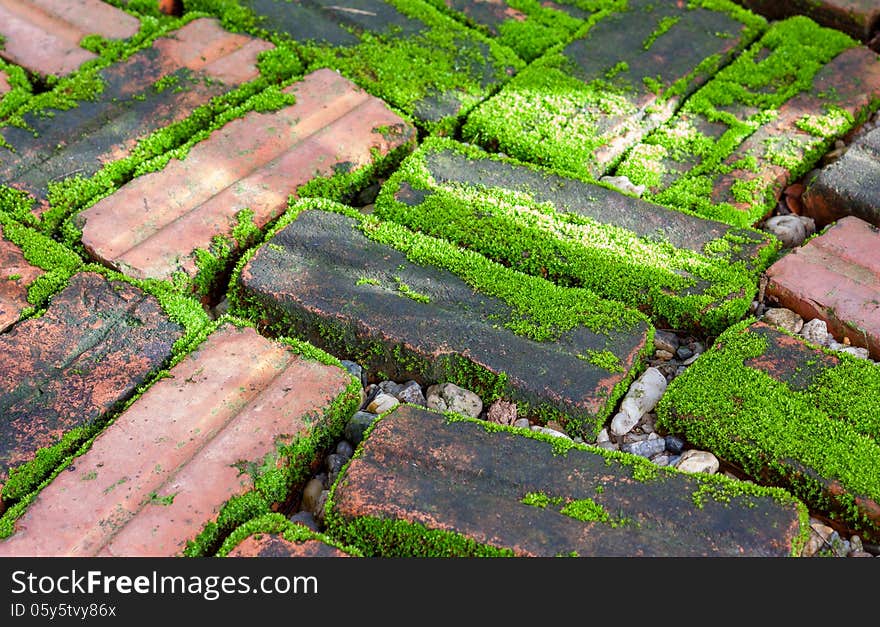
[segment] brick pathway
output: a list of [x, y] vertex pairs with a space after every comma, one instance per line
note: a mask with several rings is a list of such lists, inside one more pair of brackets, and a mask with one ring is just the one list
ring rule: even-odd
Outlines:
[[[799, 555], [808, 535], [807, 514], [880, 544], [879, 365], [823, 349], [746, 316], [774, 304], [825, 321], [834, 338], [880, 356], [878, 221], [880, 66], [877, 6], [863, 0], [775, 3], [756, 0], [651, 1], [361, 0], [353, 4], [251, 0], [150, 4], [83, 0], [0, 0], [0, 555], [252, 556], [497, 555]], [[561, 429], [585, 443], [405, 405], [377, 419], [359, 412], [357, 425], [373, 424], [331, 490], [315, 532], [289, 519], [309, 481], [368, 399], [340, 360], [356, 361], [368, 381], [452, 382], [478, 393], [486, 409], [496, 400], [511, 401], [532, 426]], [[603, 447], [606, 428], [631, 384], [650, 364], [671, 378], [664, 395], [640, 425], [716, 455], [726, 476], [686, 473]], [[787, 209], [814, 218], [819, 234], [789, 250], [761, 229], [784, 192]], [[838, 140], [853, 144], [830, 157]]]

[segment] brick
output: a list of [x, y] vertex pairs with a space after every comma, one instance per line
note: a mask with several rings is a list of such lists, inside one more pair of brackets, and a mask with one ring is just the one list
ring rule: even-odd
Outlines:
[[399, 171], [388, 180], [376, 201], [375, 215], [477, 251], [508, 267], [564, 285], [586, 287], [605, 298], [620, 301], [651, 316], [658, 327], [688, 328], [716, 334], [745, 315], [758, 289], [758, 274], [765, 268], [777, 247], [770, 236], [750, 229], [742, 229], [668, 209], [607, 188], [496, 157], [447, 139], [429, 139], [403, 163]]
[[798, 313], [806, 320], [817, 318], [825, 320], [830, 332], [840, 341], [847, 337], [853, 346], [867, 347], [873, 359], [880, 359], [880, 259], [877, 254], [880, 238], [877, 227], [855, 217], [845, 217], [826, 229], [822, 234], [778, 260], [767, 271], [768, 282], [766, 290], [766, 297]]
[[580, 176], [597, 178], [611, 169], [624, 152], [673, 115], [680, 102], [698, 88], [764, 30], [764, 20], [733, 5], [721, 4], [722, 10], [711, 10], [689, 4], [629, 2], [629, 8], [606, 15], [588, 30], [560, 49], [552, 49], [506, 84], [499, 93], [476, 108], [463, 127], [464, 138], [524, 161], [550, 166]]
[[593, 439], [648, 347], [649, 324], [641, 314], [582, 289], [560, 288], [544, 280], [511, 271], [476, 254], [388, 223], [381, 223], [320, 201], [303, 202], [291, 212], [297, 218], [282, 228], [245, 263], [238, 276], [235, 306], [244, 314], [281, 334], [295, 334], [334, 354], [355, 361], [371, 372], [372, 379], [415, 380], [425, 384], [448, 380], [488, 397], [503, 394], [518, 402], [520, 415], [557, 416], [573, 434]]
[[[156, 130], [186, 118], [198, 106], [242, 83], [258, 77], [256, 62], [259, 53], [273, 46], [250, 36], [225, 32], [214, 18], [199, 18], [165, 37], [157, 39], [150, 48], [137, 52], [125, 61], [103, 68], [97, 73], [104, 87], [92, 100], [79, 101], [74, 108], [48, 106], [22, 115], [26, 128], [10, 125], [1, 128], [0, 140], [0, 182], [25, 191], [36, 199], [35, 215], [41, 215], [49, 208], [48, 183], [76, 176], [90, 177], [106, 165], [129, 155], [137, 142]], [[174, 83], [161, 91], [154, 86], [162, 79]]]
[[351, 379], [343, 369], [301, 357], [288, 346], [265, 339], [249, 327], [238, 328], [226, 323], [135, 401], [92, 443], [91, 448], [42, 490], [23, 516], [16, 521], [16, 532], [0, 545], [0, 555], [169, 556], [180, 555], [205, 524], [215, 519], [226, 501], [252, 491], [265, 468], [281, 468], [286, 464], [307, 464], [311, 460], [291, 457], [284, 447], [301, 438], [317, 437], [330, 427], [328, 413], [331, 404], [345, 393]]
[[248, 9], [249, 16], [241, 19], [240, 28], [258, 33], [266, 31], [296, 42], [296, 48], [313, 69], [328, 67], [336, 69], [369, 92], [414, 118], [422, 130], [447, 134], [454, 132], [461, 118], [482, 99], [491, 94], [524, 64], [511, 50], [488, 37], [459, 23], [419, 0], [359, 0], [344, 6], [331, 2], [288, 2], [284, 0], [244, 0], [240, 4]]
[[41, 234], [0, 215], [0, 333], [5, 331], [32, 307], [40, 307], [82, 265], [79, 257], [56, 242]]
[[87, 35], [96, 34], [109, 39], [126, 39], [136, 34], [141, 26], [138, 19], [115, 7], [99, 0], [0, 0], [0, 35], [4, 40], [0, 56], [37, 74], [64, 76], [76, 71], [84, 62], [94, 59], [96, 55], [80, 47], [80, 40]]
[[687, 102], [675, 117], [633, 149], [616, 170], [635, 183], [645, 185], [651, 200], [740, 226], [753, 225], [771, 213], [785, 187], [812, 168], [830, 146], [880, 105], [880, 57], [841, 33], [822, 28], [806, 18], [793, 18], [773, 25], [763, 39], [719, 73]]
[[808, 179], [808, 184], [802, 196], [803, 214], [814, 219], [819, 229], [840, 218], [851, 215], [880, 227], [880, 127], [857, 139], [838, 160], [822, 168]]
[[367, 556], [452, 556], [502, 553], [522, 557], [549, 557], [565, 555], [618, 557], [679, 556], [789, 556], [795, 551], [802, 529], [797, 515], [802, 506], [782, 491], [762, 493], [762, 488], [724, 478], [661, 469], [641, 458], [571, 443], [561, 448], [557, 438], [528, 437], [522, 429], [486, 428], [486, 423], [474, 420], [451, 421], [438, 413], [412, 406], [402, 406], [380, 419], [333, 489], [328, 533], [360, 548]]
[[225, 237], [234, 251], [239, 246], [232, 237], [237, 214], [246, 208], [252, 212], [253, 224], [260, 228], [281, 215], [287, 207], [288, 198], [309, 181], [374, 166], [391, 152], [407, 148], [415, 139], [415, 129], [378, 100], [331, 70], [318, 70], [286, 90], [296, 96], [296, 103], [273, 113], [252, 112], [221, 127], [191, 149], [184, 161], [172, 160], [163, 170], [139, 177], [75, 217], [83, 232], [82, 242], [93, 257], [136, 278], [170, 278], [179, 270], [191, 277], [198, 276], [197, 249], [211, 250], [214, 237]]
[[841, 30], [862, 41], [867, 41], [880, 29], [880, 8], [875, 0], [789, 0], [783, 3], [776, 0], [736, 0], [741, 4], [773, 20], [778, 20], [797, 15], [806, 15], [822, 25]]
[[679, 434], [695, 447], [712, 450], [716, 456], [761, 484], [783, 487], [802, 500], [814, 512], [839, 521], [864, 538], [880, 538], [880, 447], [878, 443], [880, 412], [880, 368], [872, 362], [818, 348], [766, 324], [747, 320], [729, 329], [681, 375], [672, 381], [657, 407], [658, 427]]
[[10, 83], [8, 77], [4, 71], [0, 71], [0, 96], [4, 95], [4, 94], [9, 92], [12, 88]]
[[[36, 451], [55, 444], [77, 427], [93, 433], [109, 413], [128, 397], [170, 358], [172, 346], [182, 335], [181, 326], [168, 320], [156, 298], [126, 283], [108, 280], [92, 271], [73, 275], [67, 287], [54, 297], [43, 316], [22, 321], [0, 337], [0, 470], [0, 482], [9, 479], [9, 470], [34, 460]], [[36, 471], [36, 484], [42, 479], [52, 468]], [[3, 492], [4, 501], [10, 498], [8, 483]], [[87, 436], [73, 443], [73, 451]]]
[[281, 557], [289, 558], [294, 557], [307, 557], [311, 558], [324, 557], [350, 557], [349, 555], [334, 547], [318, 540], [309, 540], [301, 542], [292, 542], [274, 534], [266, 534], [257, 536], [249, 536], [228, 553], [227, 557], [252, 558]]

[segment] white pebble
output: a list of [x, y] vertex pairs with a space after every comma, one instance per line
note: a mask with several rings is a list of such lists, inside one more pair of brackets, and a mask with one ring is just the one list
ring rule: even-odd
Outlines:
[[644, 414], [652, 410], [665, 392], [667, 385], [666, 377], [657, 368], [649, 367], [630, 387], [623, 399], [620, 410], [613, 418], [611, 424], [611, 432], [615, 435], [620, 436], [626, 434], [634, 428]]
[[714, 474], [717, 472], [720, 466], [719, 460], [711, 453], [694, 449], [689, 449], [682, 454], [675, 467], [679, 470], [684, 472]]

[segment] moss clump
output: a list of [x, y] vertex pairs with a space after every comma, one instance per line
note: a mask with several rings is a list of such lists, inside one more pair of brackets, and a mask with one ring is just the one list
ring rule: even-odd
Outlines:
[[280, 513], [268, 513], [253, 519], [243, 524], [228, 536], [217, 553], [216, 557], [226, 557], [239, 544], [250, 536], [259, 536], [263, 534], [277, 535], [290, 542], [297, 543], [312, 541], [322, 542], [354, 557], [360, 557], [361, 553], [357, 548], [340, 544], [326, 534], [314, 532], [303, 526], [293, 523]]
[[[764, 29], [765, 20], [729, 2], [693, 2], [679, 10], [664, 4], [663, 11], [673, 15], [655, 16], [650, 7], [640, 6], [629, 9], [639, 15], [601, 12], [601, 20], [590, 22], [578, 31], [572, 44], [566, 46], [564, 42], [552, 47], [506, 84], [499, 93], [476, 108], [468, 118], [462, 130], [465, 139], [525, 161], [556, 168], [589, 180], [598, 178], [614, 166], [628, 143], [655, 127], [673, 113], [666, 101], [688, 95]], [[735, 49], [697, 59], [691, 72], [672, 82], [646, 83], [642, 69], [655, 41], [692, 10], [699, 8], [725, 12], [741, 27], [735, 32], [717, 32], [719, 51], [727, 46], [719, 40], [734, 37], [738, 39]], [[614, 33], [628, 20], [657, 22], [652, 38], [637, 49], [621, 48], [600, 61], [584, 59], [590, 69], [582, 68], [571, 54], [577, 55], [577, 46], [594, 45], [595, 32], [601, 27], [603, 36], [609, 39], [608, 47], [617, 45]], [[647, 91], [658, 95], [647, 107], [641, 97]]]
[[[601, 209], [595, 212], [599, 219], [583, 213], [583, 209], [568, 206], [570, 194], [557, 194], [518, 181], [517, 170], [539, 176], [545, 189], [568, 185], [583, 190], [583, 206], [588, 208], [590, 188], [582, 183], [487, 154], [478, 149], [443, 138], [431, 138], [403, 162], [401, 168], [384, 185], [376, 201], [375, 215], [467, 248], [515, 270], [547, 279], [561, 286], [589, 288], [602, 297], [615, 300], [648, 313], [657, 323], [718, 333], [745, 315], [758, 289], [758, 274], [765, 269], [780, 244], [773, 238], [753, 230], [724, 229], [700, 251], [679, 247], [651, 235], [643, 236], [625, 226], [601, 222]], [[458, 167], [474, 171], [498, 163], [510, 164], [510, 174], [502, 178], [509, 187], [494, 187], [489, 175], [482, 177], [486, 184], [436, 179], [428, 162], [447, 159], [454, 158]], [[752, 252], [753, 258], [741, 253], [745, 245]]]
[[[686, 101], [677, 115], [634, 148], [617, 169], [617, 173], [649, 189], [649, 198], [659, 203], [739, 226], [751, 225], [771, 210], [781, 189], [775, 179], [764, 181], [760, 174], [771, 165], [785, 167], [790, 180], [795, 180], [808, 171], [835, 140], [853, 128], [860, 121], [844, 109], [836, 93], [816, 93], [812, 85], [831, 59], [858, 43], [838, 31], [821, 27], [805, 17], [796, 17], [773, 24], [763, 37]], [[765, 130], [778, 123], [779, 109], [806, 92], [823, 103], [823, 111], [802, 115], [784, 136]], [[730, 186], [729, 197], [718, 199], [716, 187], [725, 175], [738, 179]], [[876, 99], [860, 114], [864, 118], [880, 105], [880, 99]]]
[[751, 318], [729, 328], [696, 363], [670, 385], [657, 407], [659, 427], [683, 434], [693, 445], [707, 449], [735, 464], [759, 482], [781, 485], [813, 509], [838, 519], [868, 535], [880, 538], [880, 526], [861, 502], [880, 502], [880, 483], [875, 469], [880, 466], [877, 417], [880, 413], [877, 396], [880, 373], [876, 365], [844, 355], [837, 355], [838, 365], [826, 367], [804, 389], [796, 389], [758, 369], [747, 366], [749, 360], [764, 356], [774, 335], [760, 328], [750, 329]]

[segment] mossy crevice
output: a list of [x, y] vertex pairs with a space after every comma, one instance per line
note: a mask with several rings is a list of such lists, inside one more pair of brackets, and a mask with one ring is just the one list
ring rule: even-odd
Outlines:
[[256, 517], [246, 522], [232, 532], [225, 540], [216, 554], [217, 557], [226, 557], [233, 549], [250, 536], [258, 537], [263, 534], [277, 535], [286, 540], [293, 543], [299, 543], [311, 541], [318, 541], [335, 548], [353, 557], [362, 557], [361, 552], [355, 547], [342, 544], [324, 533], [314, 532], [303, 526], [292, 522], [280, 513], [273, 512]]

